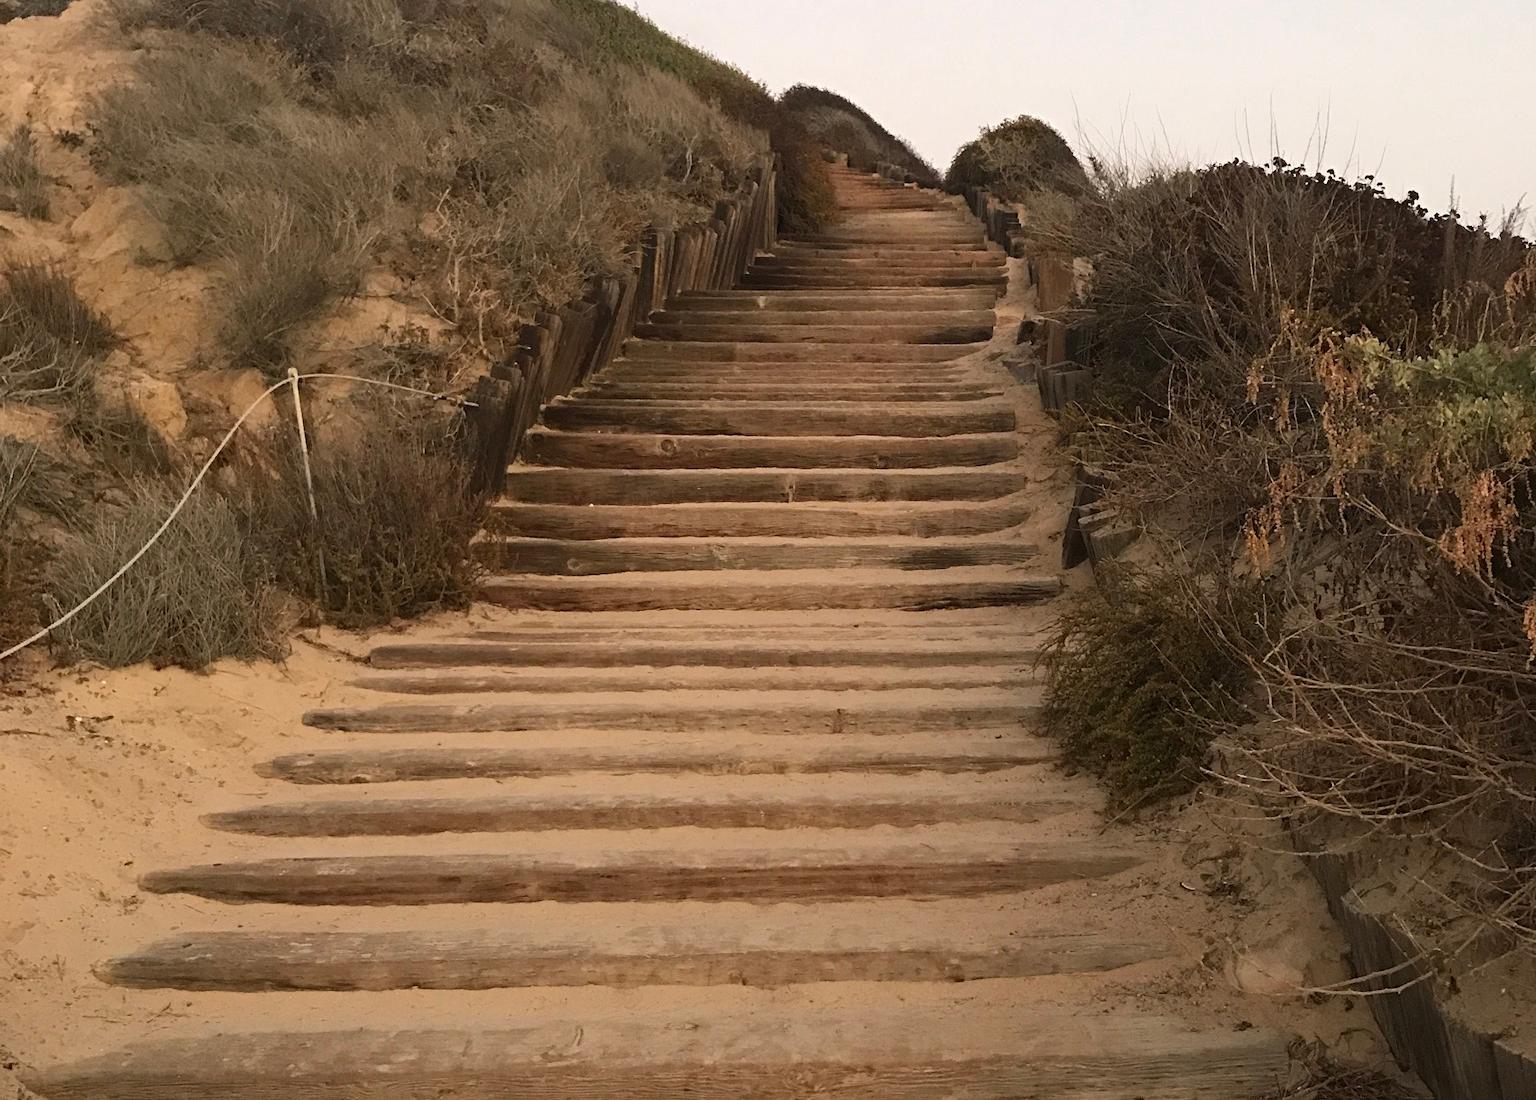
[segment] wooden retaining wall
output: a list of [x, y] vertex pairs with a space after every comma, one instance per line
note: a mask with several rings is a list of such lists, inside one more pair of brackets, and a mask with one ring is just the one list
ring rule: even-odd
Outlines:
[[1398, 992], [1376, 994], [1367, 999], [1378, 1025], [1399, 1064], [1417, 1073], [1439, 1100], [1536, 1100], [1536, 1061], [1517, 1053], [1498, 1038], [1475, 1031], [1439, 1002], [1437, 984], [1426, 973], [1408, 936], [1386, 919], [1370, 911], [1353, 888], [1356, 870], [1350, 857], [1316, 851], [1293, 830], [1293, 840], [1323, 890], [1328, 906], [1348, 944], [1352, 971], [1368, 991], [1410, 986]]
[[581, 385], [587, 378], [613, 361], [639, 324], [677, 295], [690, 290], [730, 289], [737, 286], [758, 252], [772, 249], [776, 241], [775, 165], [767, 155], [754, 166], [744, 187], [734, 196], [718, 203], [711, 218], [684, 226], [653, 225], [642, 236], [631, 271], [594, 280], [580, 299], [540, 315], [520, 330], [517, 350], [480, 379], [466, 396], [476, 407], [468, 410], [474, 457], [470, 490], [477, 495], [494, 495], [503, 489], [507, 467], [516, 460], [525, 432], [535, 423], [543, 406]]

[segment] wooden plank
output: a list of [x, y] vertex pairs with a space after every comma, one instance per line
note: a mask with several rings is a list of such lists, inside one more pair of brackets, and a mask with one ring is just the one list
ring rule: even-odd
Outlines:
[[725, 340], [716, 342], [693, 341], [637, 340], [626, 346], [625, 357], [629, 362], [651, 362], [780, 363], [797, 361], [846, 364], [865, 363], [889, 364], [949, 362], [985, 349], [985, 345], [914, 344], [894, 345], [885, 343], [802, 345], [783, 346]]
[[827, 900], [879, 897], [938, 898], [1008, 893], [1117, 874], [1141, 864], [1138, 854], [1093, 842], [991, 843], [981, 850], [950, 844], [865, 843], [837, 849], [779, 847], [726, 849], [608, 850], [588, 856], [521, 854], [317, 857], [237, 861], [146, 873], [140, 884], [150, 893], [187, 893], [220, 901], [315, 905], [406, 905], [488, 903], [753, 900], [758, 901]]
[[1172, 1020], [1126, 1013], [1085, 1013], [1072, 1007], [1029, 1008], [1027, 1049], [1021, 1053], [1016, 1015], [984, 1001], [936, 1013], [927, 1005], [863, 1007], [855, 1016], [811, 1006], [703, 1018], [541, 1020], [520, 1029], [358, 1030], [241, 1033], [237, 1028], [214, 1035], [148, 1043], [28, 1077], [26, 1085], [48, 1100], [335, 1100], [339, 1097], [391, 1100], [450, 1096], [458, 1100], [586, 1100], [603, 1095], [634, 1100], [795, 1100], [824, 1095], [846, 1100], [1006, 1100], [1029, 1097], [1093, 1100], [1226, 1100], [1263, 1095], [1289, 1068], [1286, 1039], [1257, 1030], [1200, 1032]]
[[1027, 605], [1055, 597], [1063, 590], [1059, 577], [982, 576], [988, 569], [951, 569], [928, 572], [893, 572], [891, 576], [870, 575], [846, 580], [833, 571], [788, 569], [780, 571], [629, 573], [576, 577], [522, 574], [492, 576], [481, 583], [482, 600], [508, 608], [551, 611], [750, 610], [890, 609], [920, 611]]
[[883, 568], [887, 569], [924, 570], [993, 565], [1025, 565], [1039, 555], [1034, 544], [966, 539], [937, 539], [895, 543], [866, 540], [825, 539], [765, 542], [742, 539], [630, 538], [594, 540], [493, 537], [477, 540], [473, 548], [475, 559], [500, 572], [581, 576], [641, 571]]
[[939, 941], [921, 929], [846, 926], [824, 919], [813, 926], [764, 934], [750, 923], [667, 923], [642, 938], [558, 936], [505, 929], [363, 933], [203, 933], [173, 937], [113, 960], [97, 972], [114, 986], [214, 991], [371, 991], [401, 989], [475, 989], [596, 986], [631, 988], [658, 985], [780, 987], [807, 981], [967, 981], [998, 978], [1107, 971], [1161, 957], [1169, 950], [1164, 943], [1076, 931], [987, 929], [980, 935], [958, 928]]
[[708, 743], [682, 741], [672, 736], [652, 742], [626, 734], [620, 743], [574, 740], [562, 732], [557, 743], [523, 748], [476, 746], [307, 752], [284, 755], [256, 768], [261, 775], [301, 784], [389, 783], [473, 778], [499, 779], [602, 774], [811, 775], [850, 771], [873, 775], [986, 773], [1054, 761], [1059, 753], [1054, 742], [1019, 732], [1000, 738], [988, 732], [974, 735], [946, 733], [931, 735], [848, 735], [829, 742], [712, 736]]
[[569, 431], [610, 429], [635, 434], [654, 432], [697, 435], [810, 437], [820, 436], [940, 437], [1011, 432], [1016, 424], [1014, 408], [1010, 402], [922, 403], [844, 402], [797, 408], [766, 402], [662, 402], [604, 401], [596, 394], [560, 400], [544, 409], [544, 423], [552, 429]]
[[737, 692], [720, 699], [680, 698], [670, 693], [592, 693], [580, 701], [504, 695], [493, 701], [469, 700], [320, 708], [305, 713], [303, 723], [315, 728], [372, 733], [493, 732], [566, 729], [595, 730], [744, 732], [764, 735], [891, 734], [986, 728], [1006, 731], [1037, 719], [1039, 707], [1021, 702], [1018, 691], [968, 689], [960, 692], [931, 690], [868, 692], [766, 691]]
[[1086, 800], [998, 789], [988, 791], [966, 786], [943, 790], [929, 780], [904, 793], [735, 795], [727, 789], [689, 795], [573, 793], [475, 798], [338, 799], [272, 804], [206, 815], [201, 820], [210, 827], [224, 831], [274, 837], [410, 836], [452, 833], [532, 832], [574, 830], [653, 830], [686, 827], [721, 829], [867, 828], [882, 825], [905, 827], [968, 822], [1034, 823], [1053, 816], [1093, 809]]
[[576, 668], [591, 676], [598, 669], [646, 666], [654, 677], [661, 669], [681, 666], [760, 671], [770, 687], [774, 669], [792, 669], [814, 683], [811, 669], [893, 667], [915, 676], [914, 668], [1004, 665], [1011, 669], [1032, 663], [1038, 652], [1011, 637], [941, 638], [931, 640], [920, 635], [847, 639], [814, 635], [735, 638], [702, 632], [679, 638], [618, 633], [603, 637], [582, 634], [572, 639], [521, 633], [504, 640], [479, 638], [376, 646], [369, 653], [369, 664], [380, 669], [492, 666], [539, 670], [546, 674], [562, 668]]
[[1034, 511], [1033, 498], [1025, 492], [983, 501], [870, 503], [772, 502], [729, 504], [557, 505], [496, 502], [487, 519], [487, 529], [506, 535], [555, 539], [778, 537], [860, 537], [895, 536], [921, 538], [956, 537], [996, 533], [1023, 523]]
[[539, 428], [527, 432], [523, 448], [529, 462], [544, 465], [644, 469], [696, 469], [776, 467], [810, 469], [854, 468], [873, 469], [978, 466], [1009, 461], [1020, 455], [1019, 439], [1013, 432], [928, 438], [876, 437], [764, 437], [563, 432]]
[[990, 340], [994, 323], [990, 317], [983, 323], [956, 321], [933, 324], [847, 325], [788, 325], [739, 323], [719, 324], [647, 322], [636, 327], [636, 336], [645, 339], [672, 341], [825, 344], [860, 343], [965, 345]]
[[812, 470], [757, 470], [753, 469], [667, 470], [534, 468], [520, 467], [509, 470], [505, 489], [508, 499], [534, 503], [585, 504], [643, 504], [737, 502], [965, 501], [994, 499], [1018, 491], [1023, 473], [1010, 469]]

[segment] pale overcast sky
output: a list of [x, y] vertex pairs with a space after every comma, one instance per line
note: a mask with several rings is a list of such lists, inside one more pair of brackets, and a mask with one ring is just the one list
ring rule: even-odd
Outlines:
[[1501, 212], [1527, 196], [1536, 201], [1536, 0], [1078, 0], [637, 0], [635, 6], [665, 29], [747, 70], [777, 93], [796, 81], [820, 85], [851, 98], [943, 170], [956, 148], [985, 125], [1025, 112], [1054, 124], [1076, 146], [1152, 148], [1203, 162], [1244, 154], [1266, 160], [1275, 148], [1290, 161], [1318, 162], [1315, 128], [1328, 128], [1322, 166], [1376, 173], [1394, 195], [1416, 188], [1432, 208], [1444, 208], [1454, 180], [1463, 216]]

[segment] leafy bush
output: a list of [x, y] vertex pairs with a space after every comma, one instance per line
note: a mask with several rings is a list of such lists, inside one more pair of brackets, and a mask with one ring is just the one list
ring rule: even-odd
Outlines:
[[0, 210], [14, 211], [28, 218], [45, 219], [49, 212], [47, 181], [38, 161], [36, 140], [30, 128], [24, 124], [16, 127], [0, 148]]
[[[231, 507], [215, 493], [198, 493], [157, 543], [124, 577], [55, 635], [65, 652], [115, 667], [142, 662], [199, 669], [222, 657], [249, 659], [276, 657], [283, 651], [268, 592], [251, 581], [260, 570]], [[126, 507], [98, 511], [63, 543], [48, 570], [50, 603], [59, 610], [69, 609], [92, 592], [147, 542], [181, 495], [177, 487], [165, 482], [140, 482]]]
[[864, 110], [845, 98], [825, 89], [797, 83], [780, 97], [781, 106], [796, 117], [814, 139], [825, 147], [848, 154], [852, 166], [871, 172], [881, 161], [903, 167], [919, 184], [938, 187], [941, 178], [935, 168], [916, 153], [909, 144], [889, 132]]
[[1177, 577], [1117, 571], [1065, 607], [1042, 658], [1049, 682], [1044, 725], [1062, 744], [1066, 761], [1102, 777], [1114, 804], [1124, 807], [1186, 790], [1198, 780], [1211, 740], [1243, 715], [1241, 696], [1252, 678], [1240, 644], [1224, 633], [1232, 629], [1232, 619], [1212, 619], [1199, 595], [1187, 590]]
[[276, 583], [319, 607], [329, 620], [344, 626], [374, 625], [468, 602], [478, 576], [468, 547], [480, 524], [480, 506], [457, 490], [467, 479], [447, 437], [426, 435], [421, 427], [385, 418], [316, 440], [311, 460], [319, 523], [310, 516], [300, 451], [291, 439], [275, 447], [260, 464], [248, 464], [241, 474], [234, 498], [244, 535]]
[[957, 151], [946, 177], [946, 186], [956, 191], [969, 187], [986, 188], [1005, 201], [1026, 202], [1036, 192], [1061, 192], [1075, 197], [1090, 191], [1088, 177], [1067, 142], [1048, 124], [1027, 115], [1021, 115], [989, 129]]
[[0, 270], [0, 400], [31, 401], [72, 398], [88, 391], [97, 373], [100, 359], [118, 340], [109, 322], [81, 299], [71, 278], [57, 268], [34, 263], [14, 262]]

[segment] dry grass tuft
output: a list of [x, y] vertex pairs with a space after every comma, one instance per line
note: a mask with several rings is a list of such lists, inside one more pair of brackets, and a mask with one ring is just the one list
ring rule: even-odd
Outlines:
[[11, 210], [31, 219], [46, 219], [49, 213], [48, 182], [39, 165], [36, 139], [29, 126], [23, 124], [17, 126], [0, 147], [0, 210]]
[[34, 263], [14, 262], [0, 270], [0, 400], [32, 402], [77, 400], [92, 387], [102, 358], [118, 340], [109, 322], [81, 299], [70, 276], [56, 268]]
[[57, 16], [67, 9], [72, 0], [0, 0], [0, 26], [17, 19], [45, 16]]
[[300, 452], [292, 439], [277, 439], [256, 462], [248, 462], [241, 470], [233, 498], [245, 536], [275, 582], [320, 609], [327, 620], [349, 627], [376, 625], [438, 609], [467, 605], [478, 575], [468, 547], [480, 524], [480, 505], [457, 490], [467, 479], [449, 436], [403, 420], [382, 416], [372, 422], [316, 441], [312, 459], [318, 524], [310, 516]]
[[1076, 197], [1089, 191], [1089, 178], [1069, 145], [1056, 130], [1039, 119], [1022, 115], [983, 131], [978, 138], [966, 144], [957, 152], [946, 177], [946, 185], [953, 191], [968, 187], [986, 188], [1005, 201], [1027, 202], [1037, 194], [1054, 192]]
[[[67, 654], [115, 667], [144, 662], [197, 669], [226, 656], [249, 660], [281, 656], [283, 649], [268, 592], [251, 581], [260, 570], [233, 510], [217, 494], [196, 494], [166, 534], [125, 577], [56, 634], [56, 641]], [[180, 496], [176, 486], [165, 482], [140, 482], [125, 507], [95, 513], [64, 542], [48, 570], [50, 604], [60, 611], [74, 606], [108, 578], [146, 542]]]

